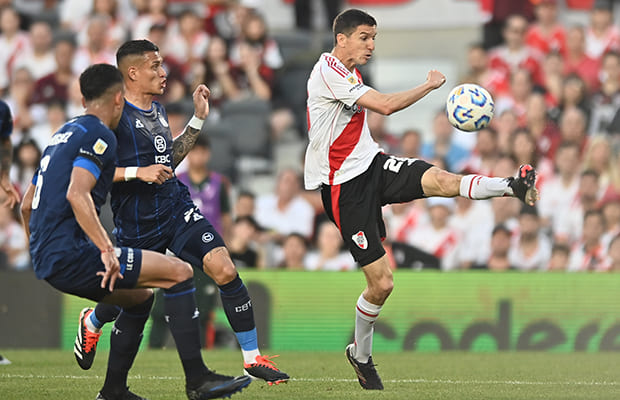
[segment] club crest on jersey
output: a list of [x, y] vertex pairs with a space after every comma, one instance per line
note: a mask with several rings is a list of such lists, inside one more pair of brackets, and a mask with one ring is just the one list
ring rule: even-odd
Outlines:
[[202, 240], [204, 243], [208, 243], [212, 241], [214, 239], [214, 235], [210, 232], [205, 232], [202, 236]]
[[94, 146], [93, 144], [93, 149], [95, 153], [95, 154], [100, 155], [104, 153], [108, 146], [108, 145], [105, 141], [100, 138], [95, 142]]
[[168, 123], [165, 119], [160, 113], [158, 116], [160, 122], [162, 126], [167, 127], [165, 128], [169, 127], [169, 125]]
[[136, 121], [135, 126], [137, 128], [143, 128], [145, 127], [143, 123], [138, 119], [136, 117]]
[[350, 83], [355, 85], [356, 83], [357, 85], [357, 81], [356, 77], [351, 75], [347, 79]]
[[164, 137], [159, 135], [156, 135], [154, 139], [154, 144], [156, 149], [159, 153], [163, 153], [166, 149], [166, 142]]
[[368, 242], [364, 232], [363, 231], [359, 231], [359, 232], [353, 235], [352, 239], [357, 246], [363, 250], [367, 249], [368, 245]]

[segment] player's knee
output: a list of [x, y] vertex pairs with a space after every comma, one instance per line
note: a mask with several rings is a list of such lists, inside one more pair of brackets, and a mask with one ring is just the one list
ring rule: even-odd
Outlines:
[[193, 270], [191, 265], [178, 259], [174, 259], [172, 269], [174, 276], [174, 281], [177, 283], [183, 282], [193, 277]]
[[237, 271], [235, 266], [230, 257], [226, 248], [222, 247], [213, 250], [204, 257], [203, 262], [203, 268], [206, 274], [210, 276], [218, 285], [222, 285], [232, 281], [237, 275]]

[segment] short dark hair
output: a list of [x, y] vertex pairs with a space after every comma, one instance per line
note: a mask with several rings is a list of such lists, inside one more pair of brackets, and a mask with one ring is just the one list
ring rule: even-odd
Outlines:
[[350, 36], [352, 32], [354, 32], [357, 27], [362, 25], [375, 26], [377, 25], [375, 18], [363, 11], [358, 9], [349, 9], [338, 14], [334, 20], [333, 25], [334, 43], [336, 43], [338, 34], [341, 33], [345, 34], [346, 36]]
[[106, 93], [107, 90], [117, 85], [123, 85], [123, 77], [119, 70], [115, 67], [109, 64], [102, 63], [89, 66], [79, 77], [80, 90], [85, 100], [90, 101], [99, 98]]
[[148, 40], [144, 39], [138, 40], [131, 40], [126, 42], [120, 46], [116, 53], [116, 61], [119, 66], [122, 59], [123, 59], [127, 56], [134, 55], [142, 55], [147, 52], [155, 52], [159, 51], [158, 46]]

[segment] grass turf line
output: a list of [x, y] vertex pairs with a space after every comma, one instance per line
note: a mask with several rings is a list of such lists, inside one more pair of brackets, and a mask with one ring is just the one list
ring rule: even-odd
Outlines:
[[[291, 382], [271, 387], [260, 381], [255, 381], [240, 394], [235, 394], [231, 399], [391, 399], [620, 399], [619, 357], [612, 353], [581, 353], [565, 354], [543, 353], [466, 353], [458, 352], [377, 354], [373, 356], [386, 386], [383, 392], [365, 391], [359, 387], [352, 369], [346, 361], [343, 353], [283, 352], [276, 360], [281, 368], [292, 376]], [[0, 366], [0, 399], [7, 400], [38, 399], [55, 400], [94, 399], [103, 382], [107, 357], [107, 352], [98, 353], [93, 369], [84, 372], [78, 367], [71, 352], [54, 350], [20, 350], [0, 349], [0, 353], [12, 361], [12, 365]], [[139, 353], [128, 382], [131, 390], [150, 399], [185, 399], [182, 369], [175, 350], [147, 350]], [[223, 350], [203, 352], [205, 359], [210, 367], [224, 374], [241, 374], [242, 359], [239, 352]]]

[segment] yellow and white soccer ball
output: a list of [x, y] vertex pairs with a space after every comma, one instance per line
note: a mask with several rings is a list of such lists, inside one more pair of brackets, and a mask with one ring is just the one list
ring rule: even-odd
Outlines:
[[449, 121], [455, 127], [460, 130], [470, 132], [477, 131], [487, 126], [493, 117], [494, 113], [494, 102], [491, 96], [487, 90], [476, 84], [466, 83], [455, 87], [449, 94], [446, 104], [446, 110]]

